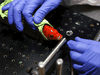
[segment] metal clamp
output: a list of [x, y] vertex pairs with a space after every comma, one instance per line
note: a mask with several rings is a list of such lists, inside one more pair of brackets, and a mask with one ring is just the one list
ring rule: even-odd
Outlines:
[[62, 71], [63, 63], [63, 59], [59, 58], [58, 60], [57, 58], [56, 65], [56, 71], [57, 69], [56, 75], [62, 75]]

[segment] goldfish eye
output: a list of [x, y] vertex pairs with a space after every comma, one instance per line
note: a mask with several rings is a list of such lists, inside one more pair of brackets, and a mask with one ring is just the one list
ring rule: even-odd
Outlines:
[[54, 35], [50, 35], [50, 38], [53, 38]]
[[50, 31], [53, 32], [53, 30]]

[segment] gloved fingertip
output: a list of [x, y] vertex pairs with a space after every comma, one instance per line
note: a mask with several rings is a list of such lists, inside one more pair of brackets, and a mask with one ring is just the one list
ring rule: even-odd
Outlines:
[[1, 8], [4, 12], [5, 8], [4, 7]]
[[38, 31], [38, 28], [36, 27], [31, 28], [36, 31]]
[[23, 31], [23, 28], [21, 28], [17, 27], [18, 31], [21, 32]]
[[73, 40], [69, 40], [67, 43], [67, 45], [71, 45], [69, 44], [73, 43]]
[[21, 21], [15, 21], [17, 20], [14, 21], [15, 25], [19, 32], [22, 32], [24, 29], [23, 25]]
[[80, 40], [81, 38], [77, 36], [76, 38], [75, 36], [75, 40]]
[[9, 9], [11, 3], [8, 4], [2, 7], [3, 12], [4, 11]]
[[6, 8], [6, 6], [4, 6], [3, 5], [2, 10], [5, 10]]
[[38, 31], [38, 29], [34, 24], [32, 20], [29, 24], [32, 29], [36, 31]]
[[33, 20], [36, 24], [42, 23], [40, 22], [44, 19], [43, 18], [39, 16], [35, 16], [35, 14]]
[[21, 31], [22, 33], [23, 29], [18, 29], [20, 33]]
[[82, 65], [74, 64], [73, 63], [73, 68], [77, 70], [81, 69], [82, 67]]
[[69, 40], [67, 43], [68, 47], [71, 49], [73, 49], [73, 43], [74, 41], [73, 40]]
[[1, 8], [3, 11], [7, 10], [7, 8], [5, 6]]
[[37, 24], [41, 23], [42, 20], [38, 19], [40, 20], [36, 19], [33, 21]]

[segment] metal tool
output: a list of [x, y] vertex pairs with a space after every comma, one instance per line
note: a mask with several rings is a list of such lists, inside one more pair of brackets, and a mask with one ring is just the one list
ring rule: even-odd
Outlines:
[[63, 38], [54, 49], [51, 53], [46, 59], [43, 63], [44, 65], [45, 66], [51, 59], [59, 50], [66, 41], [66, 38]]
[[44, 70], [45, 67], [42, 61], [38, 63], [39, 71], [39, 75], [44, 75], [45, 73], [45, 68]]
[[44, 70], [45, 71], [44, 69], [47, 64], [52, 58], [59, 50], [63, 45], [66, 41], [66, 38], [63, 38], [57, 45], [47, 58], [43, 61], [45, 62], [39, 62], [38, 67], [39, 65], [39, 75], [44, 75], [45, 74]]

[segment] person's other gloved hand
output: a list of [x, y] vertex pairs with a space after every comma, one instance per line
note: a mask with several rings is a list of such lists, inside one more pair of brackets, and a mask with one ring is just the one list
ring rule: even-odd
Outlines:
[[70, 54], [72, 61], [73, 68], [77, 71], [79, 75], [100, 75], [100, 42], [98, 42], [91, 40], [84, 39], [77, 37], [76, 36], [75, 41], [71, 40], [70, 40], [67, 42], [68, 46], [70, 49]]
[[[36, 28], [33, 23], [34, 22], [37, 24], [41, 22], [46, 15], [52, 10], [58, 6], [60, 4], [61, 0], [15, 0], [10, 3], [6, 5], [2, 8], [3, 11], [8, 10], [8, 20], [9, 24], [11, 24], [15, 23], [16, 27], [19, 31], [23, 31], [23, 25], [21, 20], [22, 20], [21, 16], [22, 18], [21, 14], [22, 12], [22, 14], [25, 18], [27, 22], [30, 26], [32, 29], [36, 30]], [[40, 6], [41, 4], [41, 6], [35, 13], [33, 18], [32, 15], [36, 8]]]

